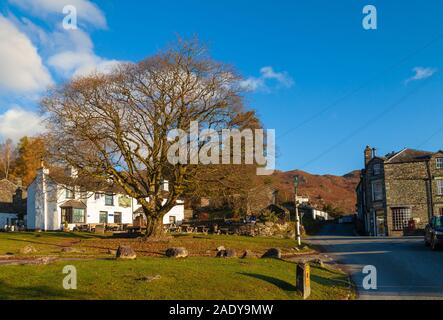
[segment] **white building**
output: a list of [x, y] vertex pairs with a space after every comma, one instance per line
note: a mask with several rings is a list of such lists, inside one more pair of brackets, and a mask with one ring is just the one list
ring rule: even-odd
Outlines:
[[315, 220], [329, 220], [330, 218], [328, 213], [320, 210], [314, 209], [312, 209], [312, 213], [314, 221]]
[[310, 200], [309, 201], [309, 197], [303, 196], [296, 196], [296, 200], [299, 205], [304, 205], [302, 204], [306, 205], [309, 204]]
[[[27, 201], [27, 228], [33, 230], [38, 229], [48, 231], [62, 230], [66, 222], [71, 230], [78, 225], [117, 224], [132, 224], [135, 217], [139, 214], [141, 206], [137, 204], [136, 200], [125, 195], [116, 192], [84, 191], [80, 192], [79, 188], [68, 188], [64, 185], [56, 182], [49, 176], [49, 171], [46, 167], [38, 170], [37, 175], [35, 179], [28, 188]], [[184, 201], [178, 201], [176, 206], [164, 216], [163, 223], [168, 224], [172, 222], [181, 223], [184, 218]], [[167, 182], [165, 185], [165, 191], [167, 191]]]

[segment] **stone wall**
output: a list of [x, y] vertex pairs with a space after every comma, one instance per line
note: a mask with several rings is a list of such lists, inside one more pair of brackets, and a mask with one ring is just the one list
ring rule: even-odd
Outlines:
[[429, 191], [428, 184], [428, 178], [426, 162], [412, 162], [408, 163], [385, 163], [385, 179], [386, 201], [387, 219], [388, 229], [393, 231], [393, 222], [392, 209], [398, 207], [407, 207], [411, 208], [411, 216], [416, 222], [416, 228], [423, 229], [428, 222], [428, 195]]
[[293, 223], [277, 223], [267, 222], [265, 223], [258, 223], [251, 225], [240, 226], [238, 230], [238, 235], [251, 236], [273, 237], [290, 238], [295, 238], [295, 228]]
[[440, 157], [440, 158], [443, 157], [443, 152], [439, 152], [435, 154], [434, 154], [429, 163], [431, 175], [433, 179], [432, 182], [432, 195], [434, 207], [433, 210], [434, 215], [438, 215], [440, 214], [443, 207], [443, 196], [438, 194], [437, 189], [437, 180], [439, 179], [443, 179], [443, 169], [438, 169], [436, 163], [436, 159]]

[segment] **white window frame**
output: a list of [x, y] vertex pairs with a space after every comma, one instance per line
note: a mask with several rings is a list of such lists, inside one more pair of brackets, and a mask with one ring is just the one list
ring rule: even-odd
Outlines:
[[[105, 206], [115, 206], [115, 195], [110, 193], [106, 193], [105, 196]], [[108, 204], [107, 200], [108, 200], [111, 199], [111, 204]]]
[[391, 208], [392, 214], [392, 218], [393, 230], [396, 231], [402, 231], [406, 228], [407, 228], [408, 224], [412, 217], [412, 209], [409, 207], [399, 207], [397, 208]]
[[[381, 180], [375, 180], [377, 181], [373, 181], [371, 185], [372, 197], [372, 201], [379, 201], [383, 200], [383, 185]], [[376, 193], [375, 185], [380, 185], [380, 190]]]
[[440, 157], [436, 158], [436, 168], [439, 169], [443, 169], [443, 157]]
[[435, 180], [437, 181], [437, 195], [442, 196], [443, 196], [443, 179], [439, 179]]
[[[99, 214], [99, 223], [102, 224], [108, 224], [109, 220], [109, 216], [108, 211], [100, 211]], [[100, 219], [102, 215], [105, 215], [106, 217], [106, 222], [101, 222]]]
[[67, 187], [65, 189], [65, 199], [75, 199], [75, 191]]

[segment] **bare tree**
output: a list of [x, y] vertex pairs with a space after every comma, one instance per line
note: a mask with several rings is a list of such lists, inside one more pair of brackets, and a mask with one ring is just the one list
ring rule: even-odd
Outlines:
[[4, 143], [0, 144], [0, 159], [2, 172], [5, 179], [9, 179], [12, 164], [14, 163], [15, 158], [14, 145], [12, 140], [11, 139], [7, 139]]
[[[74, 167], [80, 174], [112, 182], [122, 188], [126, 194], [138, 200], [142, 207], [147, 221], [147, 237], [160, 234], [162, 217], [176, 205], [176, 201], [195, 180], [203, 166], [185, 163], [172, 164], [168, 162], [168, 149], [174, 141], [168, 140], [168, 131], [175, 129], [189, 131], [191, 121], [197, 121], [203, 128], [212, 128], [218, 132], [223, 128], [239, 127], [238, 120], [243, 111], [243, 102], [239, 88], [239, 78], [231, 67], [212, 60], [197, 41], [179, 41], [176, 45], [137, 64], [123, 64], [110, 74], [98, 74], [76, 79], [50, 92], [42, 102], [43, 111], [47, 114], [48, 142], [51, 161]], [[169, 192], [165, 194], [161, 187], [163, 178], [169, 180]]]

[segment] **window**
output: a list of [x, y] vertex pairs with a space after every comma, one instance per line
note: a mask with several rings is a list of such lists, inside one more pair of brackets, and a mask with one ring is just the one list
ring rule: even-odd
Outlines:
[[114, 212], [114, 223], [117, 224], [121, 224], [122, 222], [122, 213], [120, 212]]
[[383, 200], [383, 189], [382, 182], [380, 181], [374, 181], [376, 182], [372, 182], [372, 200], [374, 201], [378, 201]]
[[442, 216], [443, 216], [443, 207], [439, 208], [439, 215]]
[[75, 194], [74, 191], [68, 188], [64, 189], [66, 190], [65, 197], [67, 199], [73, 199], [75, 198]]
[[443, 195], [443, 179], [439, 179], [438, 181], [437, 179], [437, 194], [439, 195]]
[[436, 158], [436, 165], [437, 169], [443, 169], [443, 159], [441, 156], [440, 158]]
[[103, 211], [101, 211], [99, 215], [99, 223], [102, 224], [107, 224], [108, 222], [108, 213]]
[[95, 193], [94, 198], [96, 200], [100, 199], [101, 198], [101, 194], [99, 193]]
[[74, 223], [85, 223], [85, 210], [83, 209], [75, 208], [74, 207], [72, 216], [73, 222]]
[[176, 217], [174, 216], [169, 216], [169, 223], [171, 224], [175, 224], [176, 222]]
[[114, 198], [113, 194], [105, 194], [105, 205], [108, 206], [113, 206], [114, 204]]
[[402, 208], [394, 208], [392, 209], [393, 223], [393, 230], [396, 231], [403, 231], [408, 225], [409, 220], [410, 222], [411, 216], [411, 209], [409, 208], [404, 207]]
[[81, 223], [85, 223], [85, 209], [78, 208], [74, 208], [68, 207], [70, 208], [62, 208], [62, 223], [66, 222], [72, 224]]
[[381, 164], [379, 163], [377, 163], [373, 165], [373, 174], [374, 176], [382, 174], [381, 173]]

